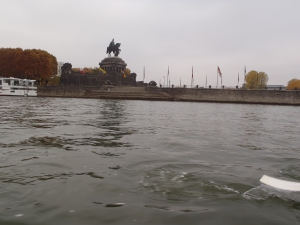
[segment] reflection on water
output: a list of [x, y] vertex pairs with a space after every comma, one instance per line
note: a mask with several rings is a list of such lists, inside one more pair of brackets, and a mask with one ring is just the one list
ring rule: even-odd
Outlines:
[[265, 174], [300, 182], [299, 115], [297, 107], [195, 103], [131, 101], [84, 99], [40, 98], [18, 98], [2, 97], [0, 128], [0, 223], [7, 224], [189, 224], [230, 224], [296, 224], [300, 217], [299, 207], [300, 197], [299, 193], [282, 192], [260, 184], [259, 179]]

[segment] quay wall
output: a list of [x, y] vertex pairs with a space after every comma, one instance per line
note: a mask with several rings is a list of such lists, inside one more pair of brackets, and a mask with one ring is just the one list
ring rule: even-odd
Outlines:
[[169, 88], [149, 87], [111, 86], [92, 87], [66, 86], [40, 86], [38, 89], [38, 96], [43, 97], [59, 97], [82, 98], [118, 99], [152, 100], [175, 101], [211, 102], [228, 103], [268, 104], [287, 105], [300, 105], [300, 91], [274, 90], [258, 90], [224, 89], [189, 88]]
[[300, 105], [300, 91], [274, 90], [258, 90], [224, 89], [197, 89], [173, 88], [169, 88], [164, 91], [175, 99], [182, 101], [191, 101], [214, 102], [239, 103], [267, 104], [290, 105]]

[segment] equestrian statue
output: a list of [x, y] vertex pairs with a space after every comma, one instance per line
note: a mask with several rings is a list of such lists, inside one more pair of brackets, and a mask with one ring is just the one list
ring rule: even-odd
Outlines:
[[107, 48], [107, 52], [105, 53], [109, 54], [110, 57], [112, 51], [116, 57], [118, 56], [121, 50], [120, 48], [119, 50], [119, 48], [121, 44], [122, 43], [116, 43], [115, 45], [114, 40], [114, 38], [110, 43], [110, 44]]

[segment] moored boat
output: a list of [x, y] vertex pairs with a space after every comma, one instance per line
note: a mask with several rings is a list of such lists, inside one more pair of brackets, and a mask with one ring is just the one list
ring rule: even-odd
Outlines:
[[6, 78], [0, 77], [0, 96], [29, 96], [27, 97], [37, 96], [37, 88], [35, 85], [35, 80], [24, 79], [9, 77], [11, 78]]

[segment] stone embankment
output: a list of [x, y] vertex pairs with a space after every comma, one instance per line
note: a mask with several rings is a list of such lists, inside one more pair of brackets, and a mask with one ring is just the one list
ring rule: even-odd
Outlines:
[[147, 87], [133, 87], [119, 86], [115, 87], [111, 86], [91, 87], [61, 86], [42, 86], [38, 88], [38, 96], [43, 97], [59, 97], [82, 98], [114, 99], [146, 100], [178, 101], [208, 102], [229, 103], [238, 103], [261, 104], [292, 105], [300, 105], [300, 91], [265, 90], [248, 90], [220, 89], [188, 88], [169, 88]]

